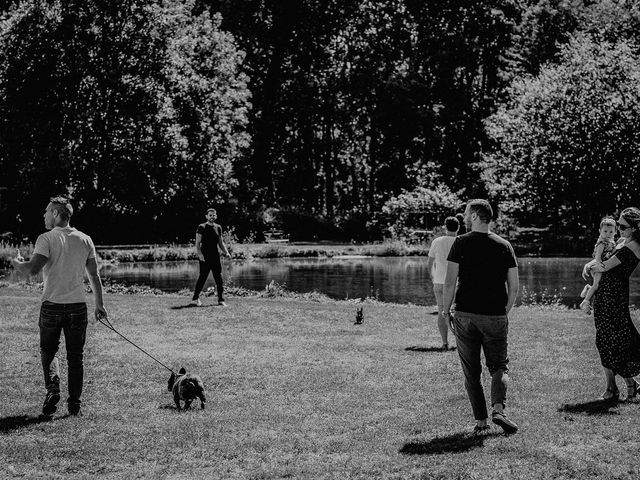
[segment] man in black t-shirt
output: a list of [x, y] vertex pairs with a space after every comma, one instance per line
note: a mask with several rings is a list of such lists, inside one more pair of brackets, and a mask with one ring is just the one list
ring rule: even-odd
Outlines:
[[217, 213], [215, 209], [211, 208], [207, 210], [206, 216], [207, 222], [198, 225], [196, 233], [196, 249], [199, 261], [200, 272], [194, 291], [192, 302], [199, 306], [203, 303], [198, 299], [210, 272], [212, 272], [216, 285], [218, 297], [218, 305], [225, 306], [223, 294], [223, 282], [221, 273], [222, 269], [219, 255], [218, 246], [226, 257], [230, 256], [222, 237], [222, 227], [218, 224], [214, 223], [217, 217]]
[[[516, 433], [518, 426], [504, 414], [507, 386], [509, 361], [507, 352], [508, 314], [514, 304], [519, 286], [517, 262], [510, 242], [489, 231], [489, 223], [494, 215], [490, 205], [486, 200], [471, 200], [467, 205], [464, 216], [468, 233], [457, 237], [450, 251], [444, 289], [444, 311], [455, 334], [465, 380], [465, 385], [476, 421], [475, 432], [488, 429], [488, 413], [481, 380], [481, 370], [480, 351], [484, 351], [487, 366], [492, 378], [491, 389], [492, 421], [508, 433]], [[450, 311], [455, 295], [455, 311], [452, 317]]]

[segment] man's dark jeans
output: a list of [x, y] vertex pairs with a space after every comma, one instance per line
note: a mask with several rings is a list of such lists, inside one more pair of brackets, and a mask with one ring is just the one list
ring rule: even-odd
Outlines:
[[199, 261], [200, 272], [193, 295], [193, 300], [197, 300], [202, 290], [210, 272], [212, 272], [216, 286], [219, 301], [224, 301], [223, 292], [223, 281], [221, 273], [222, 268], [219, 256], [213, 256], [211, 257], [205, 257], [205, 261]]
[[39, 322], [41, 359], [47, 392], [60, 393], [59, 378], [59, 368], [56, 356], [59, 346], [61, 332], [64, 332], [68, 366], [68, 389], [69, 393], [68, 404], [72, 406], [80, 406], [83, 383], [83, 351], [86, 337], [87, 319], [87, 307], [85, 303], [57, 304], [50, 302], [44, 302], [41, 307]]
[[488, 418], [487, 408], [481, 378], [481, 347], [484, 352], [487, 367], [492, 377], [491, 390], [491, 405], [499, 404], [505, 405], [507, 388], [509, 360], [507, 350], [508, 320], [505, 315], [482, 315], [456, 311], [454, 317], [456, 343], [465, 379], [465, 385], [471, 404], [475, 420], [482, 420]]

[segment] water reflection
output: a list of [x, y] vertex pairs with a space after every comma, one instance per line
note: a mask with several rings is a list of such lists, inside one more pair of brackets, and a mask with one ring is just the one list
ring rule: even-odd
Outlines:
[[[277, 259], [257, 260], [239, 263], [223, 260], [223, 276], [237, 285], [254, 290], [261, 290], [273, 280], [296, 292], [319, 291], [335, 299], [374, 297], [387, 302], [433, 305], [435, 302], [426, 266], [428, 260], [424, 257], [398, 257], [388, 258], [372, 257], [368, 258], [301, 259]], [[579, 294], [584, 283], [580, 275], [582, 265], [589, 259], [571, 258], [522, 258], [518, 260], [521, 285], [530, 293], [558, 294], [564, 303], [571, 306], [579, 304]], [[101, 276], [126, 284], [140, 284], [152, 286], [169, 292], [193, 288], [198, 272], [198, 262], [163, 262], [109, 265], [101, 267]], [[636, 271], [631, 280], [631, 304], [640, 305], [640, 279]], [[205, 287], [214, 286], [213, 279], [209, 278]]]

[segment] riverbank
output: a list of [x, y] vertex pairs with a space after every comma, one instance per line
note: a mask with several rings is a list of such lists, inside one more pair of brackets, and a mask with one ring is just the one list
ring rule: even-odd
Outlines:
[[[411, 244], [401, 241], [388, 241], [376, 244], [292, 244], [288, 243], [266, 244], [233, 244], [227, 245], [233, 259], [237, 259], [298, 257], [296, 258], [331, 257], [346, 255], [375, 256], [385, 257], [390, 256], [424, 256], [428, 254], [428, 245], [422, 244]], [[117, 250], [99, 249], [99, 254], [102, 259], [111, 261], [116, 260], [121, 262], [160, 261], [185, 260], [198, 260], [194, 246], [179, 247], [157, 247], [145, 249]]]
[[[228, 245], [232, 259], [239, 260], [285, 258], [331, 258], [343, 256], [386, 257], [417, 256], [428, 256], [430, 243], [410, 243], [400, 240], [389, 240], [384, 242], [365, 244], [336, 244], [296, 243], [248, 244], [236, 243]], [[196, 261], [197, 257], [194, 245], [173, 245], [165, 246], [159, 245], [140, 248], [131, 245], [124, 248], [108, 248], [97, 246], [97, 252], [101, 261], [115, 263], [128, 263], [174, 261]], [[532, 244], [520, 244], [516, 242], [513, 245], [518, 257], [532, 257], [567, 256], [561, 253], [542, 254], [543, 250]], [[0, 270], [10, 267], [10, 259], [16, 256], [16, 246], [0, 243]], [[26, 244], [19, 247], [24, 258], [30, 258], [33, 250], [33, 244]]]
[[[329, 479], [405, 478], [566, 479], [632, 478], [640, 473], [636, 433], [640, 428], [636, 404], [603, 405], [591, 403], [602, 391], [601, 371], [594, 345], [592, 320], [576, 311], [559, 308], [519, 307], [512, 311], [510, 329], [511, 378], [508, 411], [522, 429], [517, 435], [505, 436], [497, 426], [479, 437], [470, 433], [473, 423], [456, 352], [438, 352], [439, 339], [433, 318], [424, 307], [364, 302], [364, 324], [354, 326], [356, 303], [343, 301], [229, 296], [227, 308], [217, 307], [207, 298], [204, 307], [190, 307], [184, 295], [105, 295], [111, 321], [119, 331], [173, 368], [182, 366], [203, 377], [208, 396], [207, 408], [178, 414], [166, 386], [168, 372], [112, 332], [91, 320], [88, 330], [85, 365], [84, 417], [66, 419], [64, 403], [52, 422], [38, 420], [42, 394], [37, 337], [38, 296], [34, 291], [0, 287], [0, 320], [4, 331], [1, 374], [0, 475], [28, 478], [196, 478], [231, 479], [264, 478]], [[63, 353], [60, 357], [66, 383], [66, 361]]]
[[[398, 256], [427, 256], [429, 247], [425, 244], [411, 244], [401, 241], [388, 241], [375, 244], [290, 244], [286, 243], [272, 244], [235, 244], [227, 245], [233, 259], [270, 258], [282, 258], [286, 257], [303, 258], [324, 257], [328, 258], [345, 255], [389, 257]], [[102, 261], [127, 263], [134, 262], [180, 261], [197, 260], [195, 246], [157, 246], [142, 248], [135, 248], [117, 249], [96, 247], [98, 255]], [[0, 244], [0, 269], [10, 266], [10, 259], [16, 256], [16, 247], [6, 244]], [[19, 246], [22, 255], [26, 258], [30, 258], [33, 250], [33, 244]]]

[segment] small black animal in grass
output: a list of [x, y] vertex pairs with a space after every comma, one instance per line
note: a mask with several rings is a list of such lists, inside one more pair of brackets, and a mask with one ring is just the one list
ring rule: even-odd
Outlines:
[[363, 308], [361, 307], [357, 309], [356, 315], [356, 319], [354, 323], [354, 325], [359, 325], [363, 324], [364, 319], [363, 312]]
[[180, 404], [180, 400], [184, 401], [184, 409], [186, 410], [190, 408], [192, 401], [196, 398], [200, 398], [201, 408], [204, 409], [206, 401], [204, 387], [203, 383], [199, 376], [195, 375], [187, 374], [185, 368], [181, 368], [177, 376], [172, 372], [168, 382], [168, 390], [172, 391], [175, 403], [178, 410], [182, 409]]

